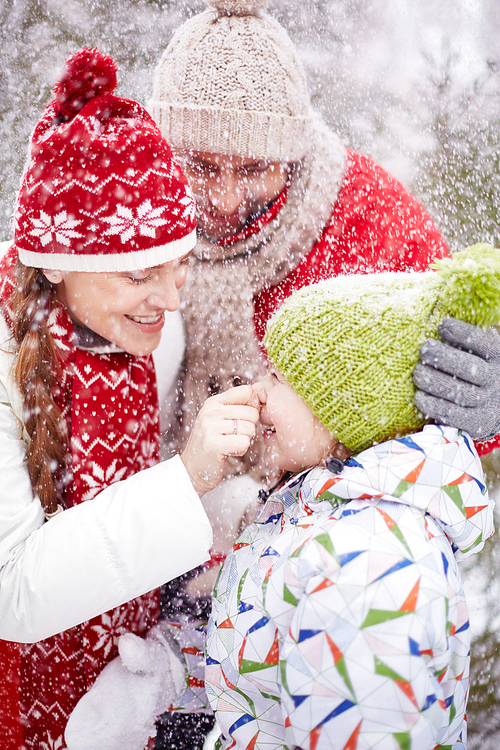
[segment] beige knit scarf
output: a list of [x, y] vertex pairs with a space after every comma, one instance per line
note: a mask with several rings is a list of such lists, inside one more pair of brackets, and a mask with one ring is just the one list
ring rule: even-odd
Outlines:
[[208, 396], [237, 384], [251, 382], [265, 374], [265, 361], [255, 335], [253, 297], [265, 287], [277, 285], [297, 266], [319, 238], [331, 214], [345, 171], [346, 151], [339, 140], [315, 114], [311, 152], [297, 167], [288, 190], [286, 202], [274, 219], [253, 235], [229, 245], [220, 246], [200, 237], [195, 249], [186, 284], [182, 291], [182, 308], [186, 327], [187, 349], [182, 405], [182, 429], [178, 437], [178, 445], [184, 443], [197, 413]]

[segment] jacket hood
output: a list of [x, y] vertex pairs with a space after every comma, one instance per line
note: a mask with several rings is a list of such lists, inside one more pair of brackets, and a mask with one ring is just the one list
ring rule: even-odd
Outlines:
[[294, 479], [272, 498], [276, 503], [279, 494], [285, 513], [292, 500], [302, 504], [306, 513], [319, 512], [349, 501], [366, 505], [367, 501], [392, 501], [419, 509], [437, 521], [453, 546], [456, 558], [460, 560], [481, 549], [486, 539], [494, 532], [493, 519], [494, 502], [489, 498], [480, 462], [472, 441], [466, 433], [449, 427], [429, 425], [420, 432], [376, 445], [351, 458], [341, 473], [336, 474], [325, 468], [318, 467]]

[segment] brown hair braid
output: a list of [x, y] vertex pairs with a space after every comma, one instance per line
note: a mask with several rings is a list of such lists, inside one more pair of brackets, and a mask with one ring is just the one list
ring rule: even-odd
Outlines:
[[18, 349], [13, 369], [14, 380], [22, 395], [24, 411], [24, 425], [31, 439], [28, 451], [28, 468], [32, 483], [47, 514], [57, 511], [57, 491], [56, 472], [66, 464], [68, 452], [67, 428], [52, 395], [51, 390], [60, 368], [61, 356], [50, 333], [47, 322], [53, 299], [53, 287], [38, 269], [27, 267], [18, 262], [16, 269], [16, 287], [8, 302], [13, 314], [13, 333]]

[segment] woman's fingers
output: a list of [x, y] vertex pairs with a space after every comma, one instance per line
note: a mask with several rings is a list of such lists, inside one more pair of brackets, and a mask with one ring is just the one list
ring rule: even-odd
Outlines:
[[208, 399], [206, 403], [211, 402], [216, 402], [228, 405], [246, 404], [258, 408], [258, 399], [251, 385], [242, 385], [230, 389]]
[[250, 417], [238, 418], [231, 416], [224, 418], [224, 422], [222, 426], [222, 434], [229, 435], [247, 435], [252, 438], [255, 433], [256, 420]]
[[251, 386], [240, 386], [209, 398], [200, 411], [194, 424], [186, 447], [181, 456], [195, 488], [200, 495], [214, 488], [223, 477], [225, 461], [228, 456], [240, 456], [246, 453], [255, 434], [255, 427], [259, 417], [259, 402]]
[[229, 456], [240, 456], [244, 455], [250, 446], [253, 438], [255, 429], [252, 434], [228, 435], [221, 435], [220, 445], [220, 456], [224, 459]]
[[[207, 433], [207, 437], [211, 439], [218, 434], [230, 437], [243, 436], [253, 438], [255, 431], [255, 426], [259, 418], [259, 402], [250, 386], [239, 386], [216, 396], [209, 398], [201, 409], [197, 419], [200, 427]], [[241, 441], [236, 441], [237, 451], [241, 451]]]

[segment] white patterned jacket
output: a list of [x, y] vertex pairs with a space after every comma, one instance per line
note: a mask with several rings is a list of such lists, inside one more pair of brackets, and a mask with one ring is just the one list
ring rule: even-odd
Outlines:
[[469, 676], [469, 619], [457, 560], [479, 550], [493, 530], [492, 511], [476, 451], [468, 436], [448, 427], [427, 426], [422, 432], [372, 447], [352, 459], [339, 475], [318, 467], [295, 477], [270, 497], [256, 521], [243, 532], [223, 565], [215, 590], [206, 648], [206, 690], [223, 734], [217, 747], [255, 750], [384, 748], [465, 748], [466, 735], [465, 711]]
[[63, 512], [46, 522], [40, 501], [33, 492], [26, 465], [27, 436], [23, 427], [21, 397], [11, 379], [12, 355], [9, 329], [0, 315], [0, 638], [22, 642], [34, 642], [60, 632], [149, 591], [207, 560], [212, 542], [212, 530], [200, 500], [179, 457], [173, 458], [110, 486], [93, 499]]

